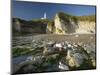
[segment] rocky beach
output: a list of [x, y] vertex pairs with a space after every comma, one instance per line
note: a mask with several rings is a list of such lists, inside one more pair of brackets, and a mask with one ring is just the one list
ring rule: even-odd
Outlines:
[[13, 29], [12, 38], [12, 74], [19, 74], [34, 73], [53, 72], [71, 71], [80, 70], [85, 70], [96, 69], [96, 42], [95, 21], [95, 15], [87, 16], [73, 16], [62, 12], [55, 14], [54, 20], [43, 19], [28, 21], [23, 20], [19, 18], [13, 18], [13, 22], [12, 31]]
[[[84, 34], [64, 35], [46, 35], [46, 34], [44, 35], [31, 36], [25, 37], [15, 37], [16, 41], [14, 39], [14, 47], [12, 48], [13, 50], [13, 60], [12, 58], [13, 64], [13, 73], [30, 73], [47, 72], [52, 72], [67, 71], [78, 70], [95, 69], [96, 67], [96, 59], [95, 40], [95, 35], [93, 34]], [[15, 44], [16, 43], [16, 46]]]

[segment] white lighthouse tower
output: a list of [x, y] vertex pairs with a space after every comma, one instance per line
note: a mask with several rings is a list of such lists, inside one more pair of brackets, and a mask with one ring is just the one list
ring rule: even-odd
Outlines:
[[46, 19], [47, 18], [46, 13], [47, 12], [45, 12], [43, 17], [40, 19]]

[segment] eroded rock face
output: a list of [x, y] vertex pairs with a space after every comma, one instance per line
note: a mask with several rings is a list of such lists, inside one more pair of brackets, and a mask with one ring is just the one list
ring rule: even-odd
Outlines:
[[75, 22], [74, 22], [69, 16], [68, 21], [65, 21], [61, 18], [60, 18], [59, 14], [56, 14], [54, 22], [55, 28], [55, 32], [53, 33], [58, 34], [62, 34], [71, 33], [75, 33], [75, 30], [77, 26]]
[[46, 33], [46, 30], [47, 24], [45, 20], [40, 19], [41, 21], [38, 20], [37, 22], [35, 21], [27, 21], [20, 18], [13, 18], [12, 21], [13, 26], [12, 24], [13, 28], [12, 26], [13, 30], [13, 35], [16, 35], [14, 36], [19, 35], [25, 34], [23, 35], [30, 34], [36, 34], [41, 33], [42, 34]]
[[96, 26], [95, 22], [83, 21], [78, 21], [78, 25], [79, 27], [80, 28], [76, 29], [76, 33], [95, 33], [95, 24]]
[[[84, 20], [82, 20], [76, 19], [79, 17], [74, 17], [70, 15], [63, 13], [58, 13], [55, 15], [54, 24], [52, 24], [48, 26], [47, 27], [48, 31], [49, 29], [49, 34], [50, 32], [56, 34], [61, 34], [74, 33], [78, 33], [81, 34], [79, 33], [84, 34], [95, 33], [95, 28], [96, 24], [94, 19], [94, 21]], [[89, 19], [89, 16], [85, 16], [86, 17], [88, 17]], [[91, 15], [90, 17], [91, 20]], [[81, 18], [82, 19], [82, 15]], [[84, 19], [84, 15], [83, 18]], [[95, 20], [95, 17], [94, 18]]]

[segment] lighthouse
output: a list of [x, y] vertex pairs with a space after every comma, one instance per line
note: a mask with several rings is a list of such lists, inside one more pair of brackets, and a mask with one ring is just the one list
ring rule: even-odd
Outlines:
[[46, 19], [47, 17], [46, 16], [46, 12], [45, 12], [43, 17], [40, 19]]

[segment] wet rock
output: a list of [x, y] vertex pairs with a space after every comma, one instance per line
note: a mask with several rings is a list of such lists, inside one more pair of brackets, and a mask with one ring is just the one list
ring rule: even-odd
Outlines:
[[68, 44], [68, 48], [71, 48], [73, 46], [70, 44]]
[[91, 46], [87, 44], [88, 45], [84, 45], [84, 48], [87, 52], [89, 55], [92, 51], [95, 52], [95, 47], [93, 46]]
[[76, 53], [72, 56], [74, 56], [74, 60], [76, 67], [78, 67], [83, 63], [84, 59], [85, 58], [81, 55], [83, 54], [77, 53]]
[[33, 56], [28, 56], [26, 60], [27, 61], [32, 61], [33, 60]]
[[61, 43], [57, 43], [53, 46], [56, 47], [61, 48], [62, 46], [62, 44]]
[[56, 43], [53, 41], [49, 41], [47, 44], [47, 46], [52, 47], [54, 47], [52, 46]]
[[43, 55], [47, 55], [55, 53], [57, 51], [52, 47], [44, 47]]
[[68, 65], [63, 64], [65, 63], [59, 62], [59, 69], [64, 71], [65, 70], [69, 70], [69, 69]]
[[[33, 56], [20, 56], [13, 59], [13, 73], [16, 73], [19, 69], [20, 71], [20, 68], [27, 64], [31, 64], [30, 63], [32, 60], [31, 61], [32, 57]], [[30, 59], [30, 57], [31, 57], [31, 58]]]
[[18, 65], [13, 64], [12, 69], [12, 74], [16, 73], [21, 67]]
[[56, 60], [59, 55], [60, 54], [55, 54], [51, 55], [52, 58]]
[[66, 59], [70, 67], [77, 67], [81, 66], [82, 63], [83, 65], [84, 60], [85, 58], [86, 60], [85, 55], [86, 54], [78, 53], [73, 52], [75, 51], [68, 50]]
[[50, 72], [59, 71], [58, 65], [57, 64], [53, 64], [49, 66], [45, 69], [45, 72]]
[[44, 59], [44, 56], [34, 56], [33, 63], [36, 65], [41, 65], [44, 61], [45, 57]]
[[58, 62], [59, 56], [59, 54], [54, 54], [46, 56], [46, 61], [49, 63], [54, 63]]
[[[48, 40], [48, 41], [43, 40], [39, 41], [39, 40], [37, 41], [33, 40], [31, 47], [29, 47], [27, 51], [32, 51], [30, 52], [32, 56], [25, 56], [24, 58], [24, 56], [16, 59], [16, 60], [14, 59], [14, 72], [17, 72], [19, 70], [24, 71], [28, 73], [29, 72], [45, 72], [58, 71], [71, 70], [71, 68], [82, 69], [84, 69], [82, 66], [85, 62], [85, 66], [88, 66], [90, 63], [90, 68], [92, 63], [93, 68], [94, 67], [96, 67], [95, 56], [95, 46], [91, 46], [90, 44], [77, 43], [72, 43], [67, 41], [63, 42], [58, 42], [60, 43], [57, 42]], [[18, 61], [15, 61], [17, 60], [18, 59]], [[86, 69], [88, 68], [85, 68], [85, 70]], [[22, 48], [21, 46], [20, 48]], [[24, 49], [23, 51], [25, 51]]]
[[32, 65], [28, 64], [30, 65], [25, 66], [22, 68], [23, 72], [28, 73], [34, 72], [36, 69], [36, 67]]
[[47, 67], [51, 65], [51, 63], [49, 62], [47, 62], [47, 59], [42, 65], [43, 67]]

